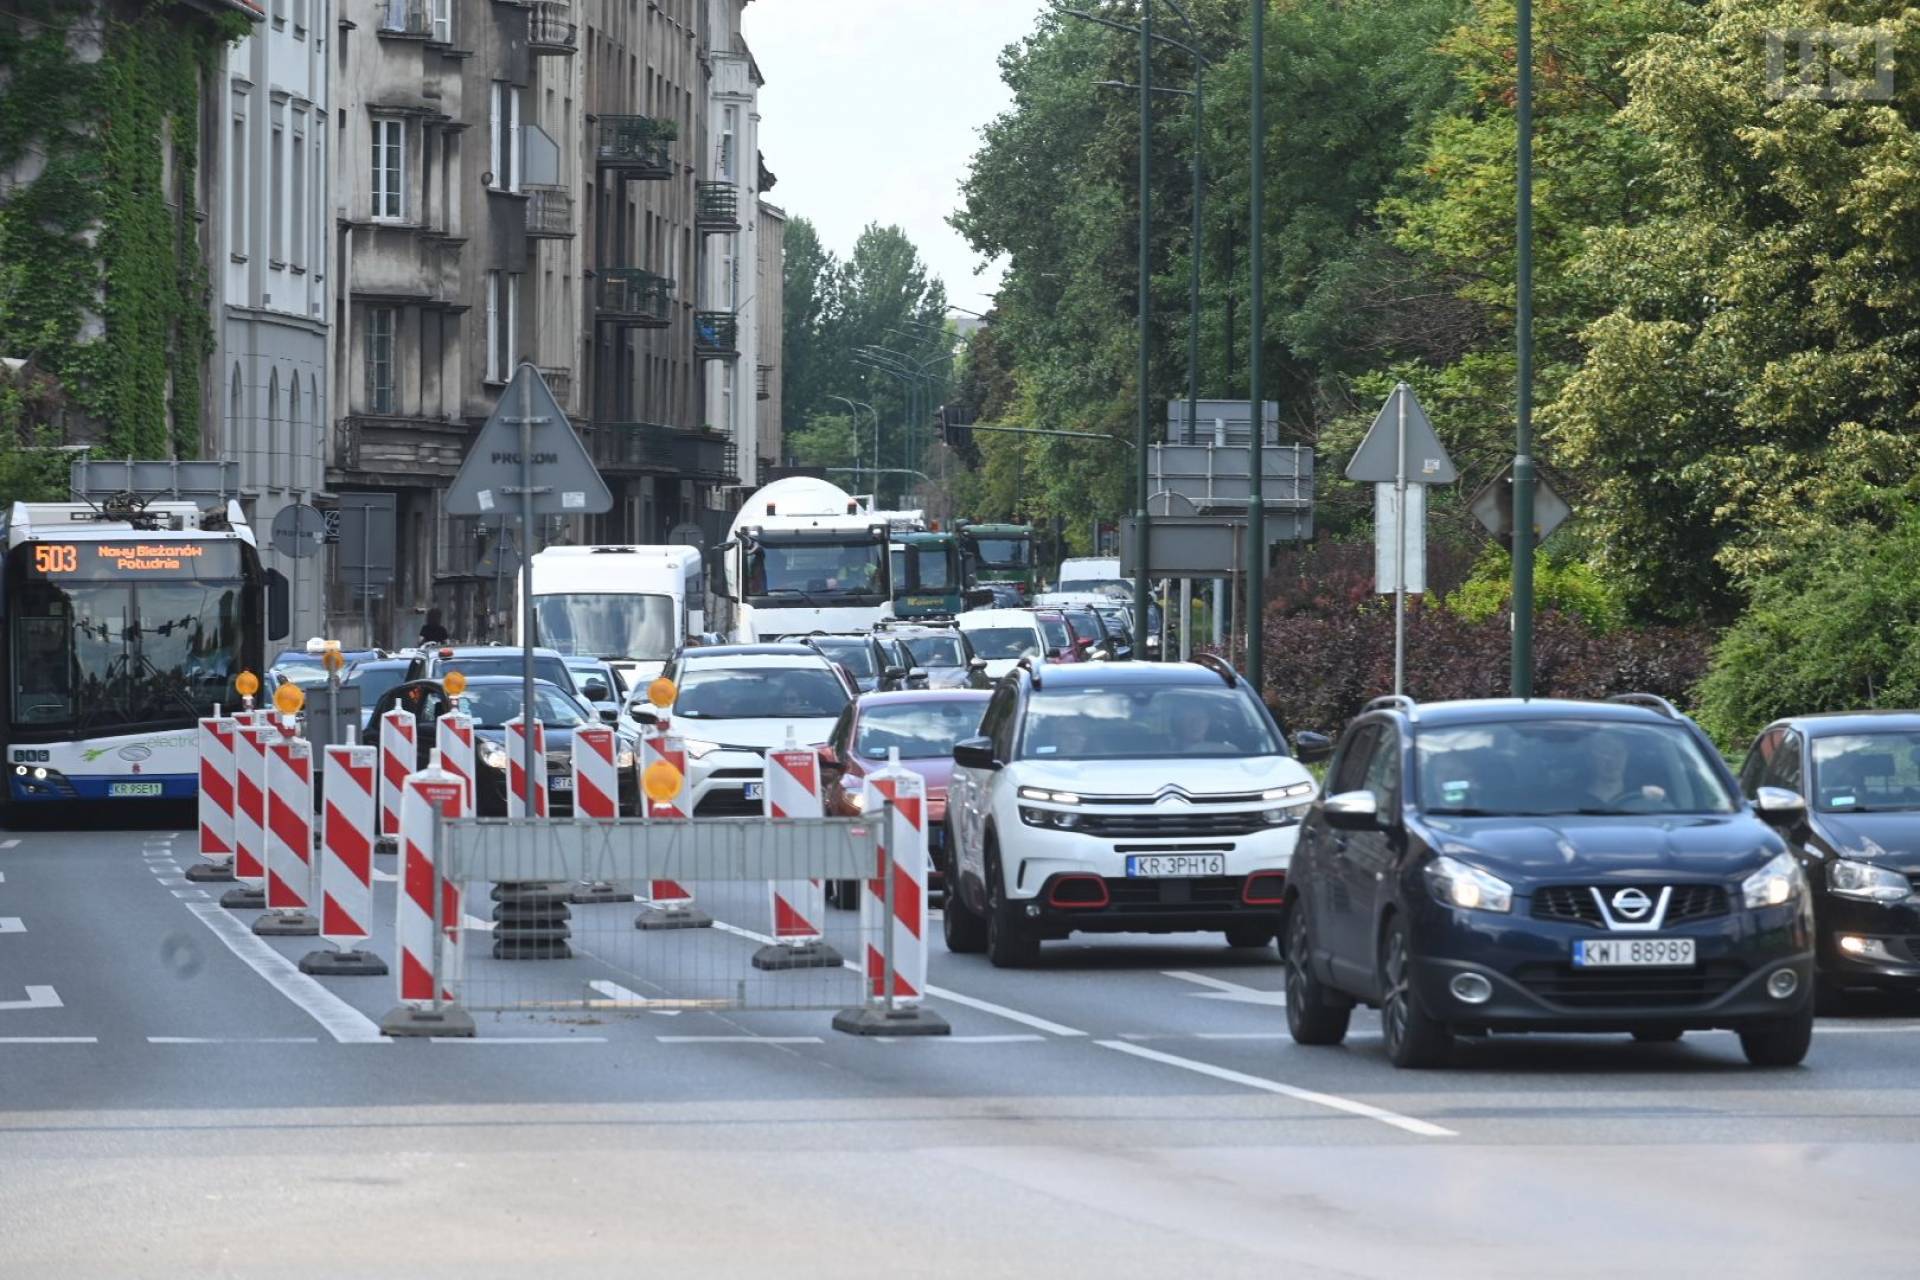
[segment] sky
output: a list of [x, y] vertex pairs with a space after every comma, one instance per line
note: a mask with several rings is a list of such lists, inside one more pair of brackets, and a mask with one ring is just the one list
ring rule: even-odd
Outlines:
[[1000, 275], [998, 268], [976, 277], [979, 259], [945, 220], [959, 203], [958, 189], [978, 142], [979, 130], [1011, 102], [999, 76], [998, 53], [1033, 29], [1044, 0], [755, 0], [746, 10], [745, 35], [767, 83], [761, 93], [760, 149], [778, 184], [765, 198], [793, 215], [810, 218], [827, 246], [844, 260], [865, 224], [900, 224], [958, 306], [985, 312]]

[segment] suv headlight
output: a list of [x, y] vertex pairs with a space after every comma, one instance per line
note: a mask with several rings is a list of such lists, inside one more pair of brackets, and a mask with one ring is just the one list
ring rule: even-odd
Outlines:
[[1279, 807], [1263, 810], [1262, 817], [1268, 825], [1287, 825], [1303, 818], [1311, 806], [1315, 785], [1309, 781], [1266, 790], [1261, 798], [1267, 802], [1280, 802]]
[[634, 767], [637, 761], [636, 753], [631, 746], [622, 744], [616, 755], [616, 766], [621, 769], [629, 769]]
[[1745, 908], [1752, 909], [1781, 905], [1793, 900], [1805, 886], [1805, 878], [1798, 863], [1790, 853], [1782, 852], [1742, 882], [1742, 888]]
[[1910, 895], [1910, 885], [1906, 876], [1875, 864], [1841, 857], [1828, 866], [1829, 890], [1837, 896], [1880, 902], [1902, 901]]
[[1439, 901], [1455, 907], [1508, 914], [1512, 908], [1512, 888], [1510, 884], [1486, 872], [1442, 854], [1425, 865], [1424, 871], [1429, 887]]
[[1021, 805], [1019, 811], [1023, 823], [1030, 826], [1057, 829], [1074, 829], [1081, 825], [1083, 818], [1080, 813], [1040, 809], [1031, 806]]
[[681, 745], [687, 758], [697, 760], [715, 751], [720, 749], [720, 744], [712, 741], [688, 738], [681, 740]]
[[505, 770], [508, 762], [507, 753], [503, 743], [490, 739], [479, 739], [476, 744], [476, 752], [481, 763], [492, 769]]

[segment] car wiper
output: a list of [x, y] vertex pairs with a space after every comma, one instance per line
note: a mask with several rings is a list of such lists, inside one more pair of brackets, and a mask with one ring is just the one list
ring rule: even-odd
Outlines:
[[1532, 816], [1530, 815], [1515, 815], [1510, 812], [1471, 807], [1446, 807], [1444, 808], [1429, 808], [1423, 811], [1428, 816], [1489, 817], [1518, 816]]
[[1621, 810], [1612, 808], [1580, 807], [1575, 808], [1547, 811], [1529, 811], [1518, 816], [1540, 817], [1557, 816], [1654, 816], [1647, 811], [1631, 810]]

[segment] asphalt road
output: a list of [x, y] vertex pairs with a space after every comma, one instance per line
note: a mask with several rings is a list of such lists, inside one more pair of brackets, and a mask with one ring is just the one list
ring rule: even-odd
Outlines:
[[[377, 1022], [396, 1003], [393, 978], [302, 978], [291, 966], [313, 940], [263, 940], [180, 873], [193, 862], [189, 832], [0, 832], [0, 1275], [631, 1276], [678, 1266], [711, 1276], [1017, 1275], [1568, 1276], [1792, 1275], [1865, 1266], [1896, 1276], [1914, 1265], [1903, 1218], [1920, 1170], [1920, 1008], [1883, 1006], [1824, 1021], [1805, 1068], [1755, 1072], [1724, 1033], [1653, 1047], [1613, 1038], [1519, 1037], [1469, 1045], [1447, 1072], [1398, 1073], [1384, 1061], [1373, 1016], [1362, 1014], [1345, 1049], [1300, 1049], [1286, 1039], [1275, 953], [1229, 950], [1216, 937], [1114, 937], [1050, 945], [1038, 969], [1005, 973], [932, 944], [930, 1004], [954, 1029], [943, 1039], [856, 1040], [830, 1029], [831, 1010], [858, 1000], [857, 975], [838, 969], [769, 976], [749, 966], [768, 908], [746, 888], [695, 886], [721, 929], [640, 934], [631, 905], [574, 907], [572, 960], [496, 963], [475, 929], [460, 994], [481, 1008], [473, 1042], [384, 1040]], [[392, 883], [380, 883], [373, 949], [391, 960]], [[834, 942], [855, 954], [855, 916], [833, 912]], [[585, 990], [620, 1008], [578, 1008]]]

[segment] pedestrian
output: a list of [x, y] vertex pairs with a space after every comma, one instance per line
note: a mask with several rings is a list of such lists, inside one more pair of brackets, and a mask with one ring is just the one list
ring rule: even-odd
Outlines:
[[449, 641], [449, 633], [442, 622], [440, 609], [429, 609], [419, 635], [420, 646], [444, 645]]

